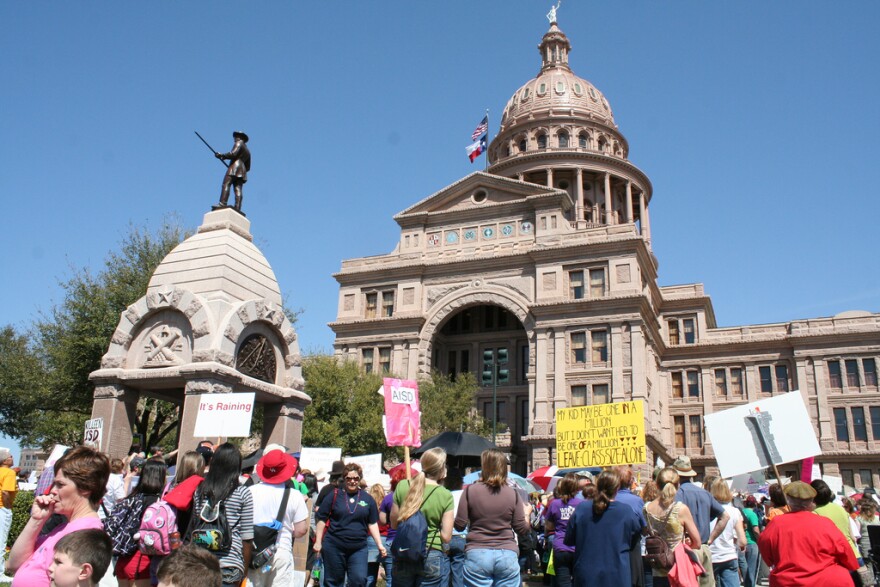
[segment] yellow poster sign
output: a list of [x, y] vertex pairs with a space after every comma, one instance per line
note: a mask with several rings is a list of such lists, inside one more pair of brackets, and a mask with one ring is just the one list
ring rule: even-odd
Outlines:
[[644, 409], [643, 402], [639, 400], [560, 409], [556, 410], [557, 450], [557, 467], [564, 468], [621, 465], [643, 463], [647, 461], [645, 443]]

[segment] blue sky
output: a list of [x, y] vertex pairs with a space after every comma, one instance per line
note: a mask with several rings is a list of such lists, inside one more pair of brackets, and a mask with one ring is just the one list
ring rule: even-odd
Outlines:
[[[61, 296], [57, 283], [77, 267], [96, 268], [133, 223], [156, 227], [169, 212], [194, 228], [217, 198], [223, 170], [192, 132], [198, 129], [219, 151], [230, 148], [232, 129], [249, 133], [253, 164], [243, 203], [256, 241], [272, 265], [290, 306], [304, 309], [298, 325], [303, 351], [330, 351], [338, 288], [331, 275], [345, 258], [387, 253], [398, 240], [394, 214], [485, 164], [469, 164], [464, 151], [474, 127], [488, 107], [493, 137], [504, 105], [514, 91], [539, 71], [537, 45], [546, 29], [550, 1], [318, 2], [0, 3], [3, 88], [0, 92], [4, 204], [0, 323], [23, 327]], [[605, 93], [630, 147], [630, 159], [653, 180], [652, 233], [661, 284], [702, 282], [713, 299], [718, 325], [754, 324], [831, 315], [850, 309], [880, 310], [876, 225], [880, 212], [876, 187], [880, 43], [875, 28], [880, 19], [880, 3], [642, 1], [594, 2], [563, 1], [558, 22], [573, 44], [571, 67]]]

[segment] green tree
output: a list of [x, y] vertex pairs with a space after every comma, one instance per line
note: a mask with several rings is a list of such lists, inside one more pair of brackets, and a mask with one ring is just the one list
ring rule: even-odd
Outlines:
[[382, 378], [375, 374], [364, 374], [357, 364], [351, 361], [339, 362], [335, 357], [326, 355], [312, 355], [304, 359], [303, 372], [306, 383], [305, 390], [312, 398], [312, 402], [305, 410], [302, 442], [304, 446], [340, 447], [345, 455], [382, 453], [387, 457], [395, 453], [395, 449], [387, 447], [382, 426], [384, 404], [377, 391], [382, 384]]
[[459, 373], [454, 380], [449, 376], [433, 371], [430, 377], [419, 382], [422, 438], [425, 439], [445, 431], [462, 431], [482, 435], [489, 435], [490, 425], [476, 411], [476, 393], [479, 388], [474, 375], [470, 373]]
[[[150, 277], [159, 263], [187, 235], [178, 222], [168, 219], [154, 234], [141, 227], [132, 226], [120, 244], [119, 250], [109, 253], [100, 271], [94, 273], [88, 269], [74, 269], [71, 277], [60, 282], [64, 298], [35, 321], [28, 333], [20, 333], [7, 326], [0, 331], [0, 350], [6, 351], [0, 362], [0, 408], [4, 417], [0, 425], [0, 431], [19, 440], [26, 445], [48, 446], [57, 443], [71, 444], [81, 442], [83, 422], [91, 413], [94, 387], [88, 379], [89, 374], [98, 368], [123, 311], [145, 294]], [[176, 408], [166, 403], [148, 399], [140, 401], [136, 430], [148, 443], [157, 444], [175, 428]]]
[[[384, 401], [377, 391], [382, 384], [382, 377], [376, 374], [367, 374], [353, 361], [340, 362], [335, 357], [324, 355], [311, 355], [304, 360], [303, 369], [306, 382], [305, 390], [313, 400], [305, 411], [302, 442], [304, 446], [340, 447], [344, 455], [383, 453], [384, 458], [402, 457], [402, 450], [387, 446], [382, 425]], [[435, 373], [419, 382], [422, 438], [425, 439], [446, 430], [461, 430], [482, 434], [488, 433], [488, 426], [475, 410], [475, 394], [478, 388], [474, 376], [461, 373], [454, 382], [448, 377]]]

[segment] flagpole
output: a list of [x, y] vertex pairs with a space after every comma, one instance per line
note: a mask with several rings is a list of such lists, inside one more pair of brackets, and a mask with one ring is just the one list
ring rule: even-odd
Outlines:
[[489, 141], [488, 136], [490, 126], [489, 123], [489, 109], [486, 109], [487, 131], [487, 145], [485, 161], [485, 168], [484, 170], [487, 174], [488, 170], [488, 145]]

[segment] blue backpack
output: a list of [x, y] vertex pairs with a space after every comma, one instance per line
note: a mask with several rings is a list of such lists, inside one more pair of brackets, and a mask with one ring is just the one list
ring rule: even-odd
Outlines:
[[[391, 546], [391, 554], [395, 561], [404, 561], [421, 565], [427, 557], [428, 545], [428, 526], [426, 518], [420, 509], [416, 513], [399, 524]], [[422, 503], [422, 508], [430, 495], [430, 492]]]

